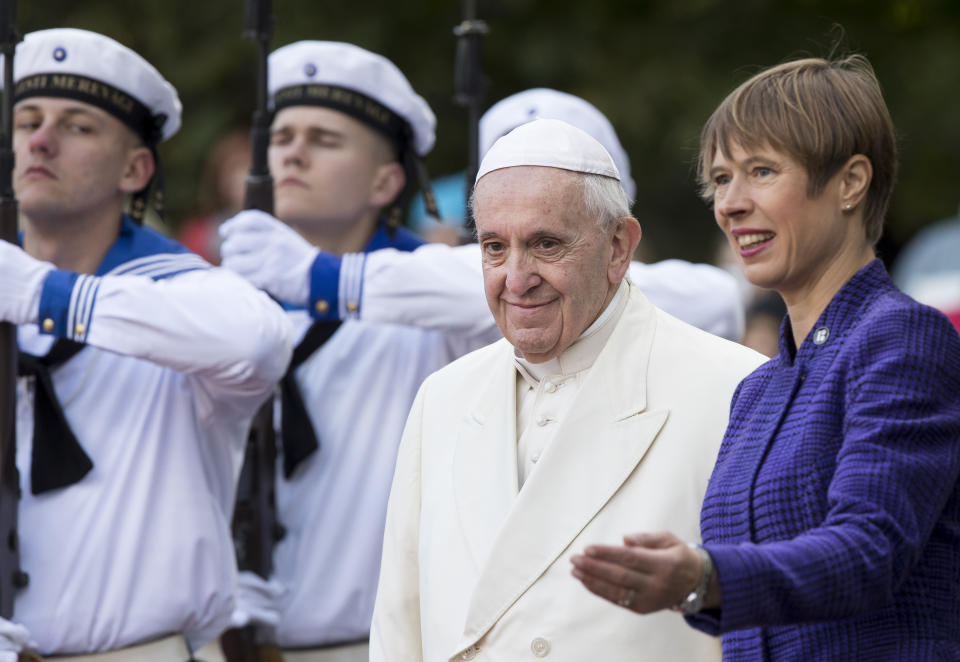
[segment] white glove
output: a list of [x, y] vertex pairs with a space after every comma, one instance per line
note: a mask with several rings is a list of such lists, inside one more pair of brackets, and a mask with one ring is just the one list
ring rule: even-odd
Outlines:
[[0, 662], [16, 662], [19, 653], [25, 649], [34, 647], [37, 645], [30, 640], [29, 632], [25, 626], [0, 618]]
[[319, 250], [291, 228], [267, 213], [257, 210], [247, 210], [241, 212], [220, 226], [219, 233], [223, 241], [220, 249], [223, 265], [239, 274], [258, 288], [264, 290], [280, 301], [303, 306], [309, 304], [310, 270]]
[[275, 580], [265, 580], [254, 573], [247, 571], [241, 571], [238, 576], [237, 592], [234, 610], [231, 616], [232, 626], [237, 629], [252, 623], [275, 627], [279, 624], [281, 615], [281, 602], [287, 593], [287, 589], [281, 584]]
[[40, 296], [45, 278], [55, 267], [49, 263], [40, 261], [25, 253], [20, 247], [5, 241], [0, 241], [0, 319], [17, 325], [37, 322]]

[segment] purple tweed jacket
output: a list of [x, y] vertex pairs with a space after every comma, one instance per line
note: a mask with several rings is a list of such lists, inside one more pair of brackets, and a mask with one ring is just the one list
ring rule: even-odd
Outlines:
[[897, 291], [879, 259], [857, 272], [836, 294], [798, 351], [793, 344], [788, 318], [780, 329], [780, 354], [745, 378], [734, 395], [730, 421], [704, 500], [700, 523], [705, 544], [714, 561], [722, 591], [722, 608], [687, 618], [693, 626], [712, 634], [722, 633], [724, 662], [801, 660], [805, 662], [844, 661], [884, 662], [960, 660], [960, 336], [944, 316]]

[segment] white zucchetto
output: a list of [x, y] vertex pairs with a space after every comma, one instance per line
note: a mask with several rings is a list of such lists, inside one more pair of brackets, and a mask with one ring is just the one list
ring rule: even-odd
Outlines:
[[585, 132], [563, 121], [554, 119], [537, 119], [520, 126], [497, 140], [483, 158], [477, 174], [477, 182], [490, 171], [517, 166], [545, 166], [583, 173], [600, 175], [620, 180], [620, 174], [611, 156], [597, 140]]
[[489, 108], [480, 119], [479, 128], [480, 155], [485, 154], [497, 139], [517, 127], [538, 118], [562, 120], [585, 131], [599, 141], [612, 157], [621, 176], [621, 182], [630, 200], [634, 199], [636, 189], [631, 174], [630, 161], [611, 123], [603, 113], [587, 101], [574, 95], [548, 88], [533, 88], [506, 97]]

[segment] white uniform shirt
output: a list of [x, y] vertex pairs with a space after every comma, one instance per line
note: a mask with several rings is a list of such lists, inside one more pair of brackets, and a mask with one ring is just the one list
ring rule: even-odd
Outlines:
[[[366, 321], [398, 323], [446, 330], [474, 335], [485, 334], [492, 341], [500, 337], [484, 296], [480, 252], [477, 244], [454, 247], [430, 243], [410, 253], [387, 249], [365, 254], [349, 254], [343, 257], [338, 272], [337, 293], [341, 302], [356, 302], [360, 305], [340, 310], [341, 317], [358, 316]], [[652, 303], [671, 315], [708, 332], [736, 341], [740, 341], [744, 326], [744, 313], [736, 281], [731, 275], [716, 267], [677, 260], [667, 260], [651, 264], [631, 262], [628, 275]]]
[[[348, 319], [329, 340], [297, 369], [295, 375], [321, 448], [303, 461], [288, 480], [281, 475], [282, 459], [278, 462], [277, 491], [278, 516], [287, 533], [274, 550], [274, 575], [287, 589], [275, 638], [280, 647], [293, 648], [354, 641], [368, 637], [377, 586], [386, 509], [399, 441], [409, 408], [424, 377], [480, 345], [436, 331]], [[312, 322], [305, 312], [290, 312], [301, 336]], [[277, 409], [278, 440], [281, 420]]]
[[[455, 333], [350, 318], [294, 373], [321, 449], [305, 459], [288, 480], [282, 476], [283, 457], [277, 459], [277, 516], [287, 533], [274, 549], [274, 576], [287, 590], [281, 604], [280, 622], [274, 633], [276, 643], [285, 648], [306, 647], [349, 642], [368, 638], [378, 580], [386, 510], [398, 446], [409, 409], [424, 378], [463, 354], [491, 342], [490, 334]], [[409, 247], [420, 242], [402, 228], [391, 238], [382, 228], [371, 241], [368, 250], [391, 243]], [[299, 340], [313, 321], [306, 311], [289, 312]], [[275, 420], [280, 442], [281, 410], [277, 406]], [[341, 298], [338, 308], [346, 308], [352, 299]], [[376, 253], [358, 254], [359, 262]]]
[[[103, 651], [181, 631], [197, 646], [229, 626], [237, 568], [228, 524], [249, 421], [289, 361], [292, 331], [282, 309], [235, 274], [210, 266], [175, 243], [125, 220], [119, 239], [101, 265], [102, 278], [55, 271], [48, 277], [41, 298], [39, 323], [51, 319], [54, 335], [84, 341], [89, 345], [51, 374], [70, 427], [95, 466], [79, 483], [38, 495], [32, 494], [30, 480], [33, 425], [33, 378], [18, 380], [17, 459], [23, 492], [19, 510], [22, 567], [30, 576], [29, 586], [16, 595], [14, 620], [25, 625], [43, 654]], [[45, 355], [54, 339], [30, 325], [18, 328], [20, 350]]]

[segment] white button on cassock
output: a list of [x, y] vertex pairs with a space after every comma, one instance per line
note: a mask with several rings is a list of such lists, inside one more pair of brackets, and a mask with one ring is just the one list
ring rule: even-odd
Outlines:
[[470, 646], [461, 653], [460, 658], [462, 660], [473, 660], [476, 656], [480, 649], [476, 646]]
[[549, 641], [541, 637], [538, 637], [532, 640], [530, 648], [534, 655], [538, 657], [546, 657], [550, 651], [550, 645]]

